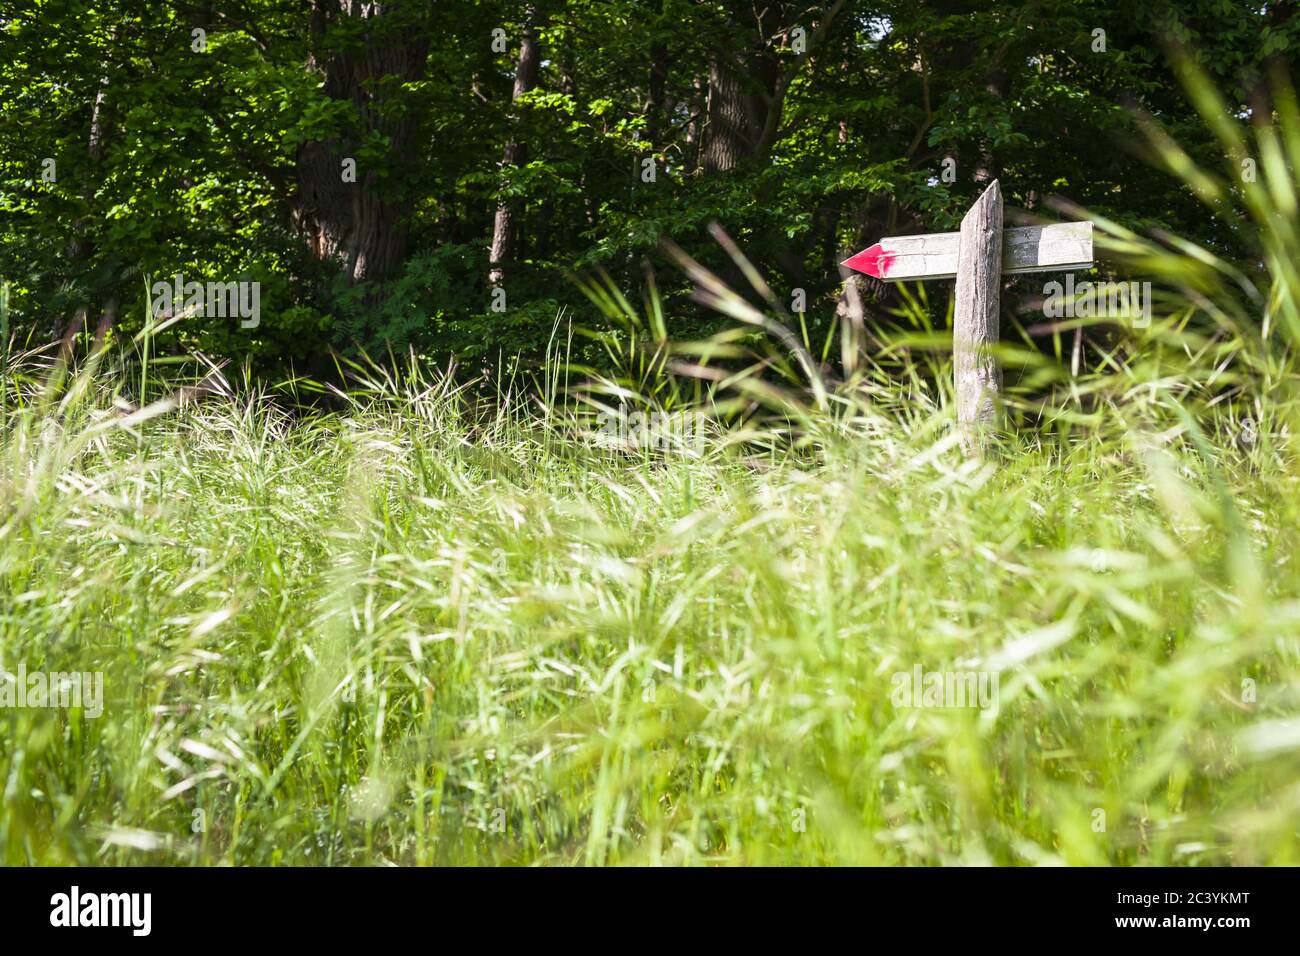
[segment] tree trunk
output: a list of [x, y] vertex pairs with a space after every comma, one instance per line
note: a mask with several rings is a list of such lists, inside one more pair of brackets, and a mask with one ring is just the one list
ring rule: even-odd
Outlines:
[[[92, 105], [87, 146], [89, 161], [89, 176], [95, 176], [104, 156], [110, 127], [107, 102], [109, 83], [108, 75], [103, 75]], [[51, 337], [55, 342], [75, 335], [85, 327], [89, 304], [84, 302], [73, 310], [71, 321], [67, 322], [62, 315], [56, 315], [51, 330]], [[73, 222], [73, 237], [68, 247], [68, 258], [71, 263], [83, 263], [89, 259], [94, 251], [92, 242], [86, 232], [84, 220], [79, 218]], [[81, 194], [88, 207], [94, 195], [94, 185], [88, 180], [82, 184]], [[117, 28], [113, 27], [109, 34], [110, 43], [116, 39]]]
[[752, 146], [748, 135], [750, 122], [748, 105], [742, 78], [736, 66], [724, 52], [716, 51], [710, 53], [706, 135], [701, 164], [706, 173], [724, 172], [733, 169]]
[[[998, 160], [987, 137], [981, 137], [979, 145], [979, 154], [974, 179], [977, 184], [983, 185], [999, 180], [1002, 171]], [[1006, 70], [996, 67], [990, 70], [986, 78], [985, 90], [992, 96], [999, 100], [1006, 100], [1009, 90], [1009, 78]]]
[[708, 124], [702, 164], [706, 172], [720, 172], [732, 169], [745, 157], [758, 157], [765, 162], [780, 137], [785, 98], [797, 74], [813, 53], [825, 40], [847, 0], [837, 0], [823, 9], [804, 50], [784, 70], [771, 46], [764, 20], [774, 18], [788, 29], [796, 23], [793, 5], [766, 6], [758, 18], [756, 36], [752, 26], [729, 19], [725, 28], [742, 32], [748, 40], [731, 49], [715, 48], [709, 52]]
[[[489, 257], [489, 285], [502, 286], [517, 254], [518, 204], [513, 199], [502, 199], [498, 204], [494, 219], [493, 234]], [[517, 104], [521, 97], [535, 88], [540, 64], [540, 48], [535, 27], [531, 23], [524, 28], [512, 94], [512, 103]], [[518, 136], [513, 136], [504, 146], [502, 162], [503, 167], [524, 165], [527, 158], [527, 146]]]
[[666, 95], [666, 87], [669, 69], [669, 51], [666, 44], [658, 43], [651, 49], [651, 61], [648, 84], [648, 94], [645, 108], [647, 136], [656, 152], [663, 148], [662, 135], [670, 121], [671, 102]]
[[688, 102], [688, 119], [685, 131], [685, 170], [688, 175], [698, 171], [701, 158], [700, 114], [704, 111], [707, 97], [703, 89], [703, 84], [697, 75], [692, 82], [693, 93]]
[[[313, 0], [311, 27], [314, 51], [308, 66], [323, 77], [323, 90], [330, 99], [352, 102], [360, 120], [359, 127], [343, 138], [303, 143], [298, 149], [296, 166], [298, 186], [293, 221], [315, 258], [337, 264], [351, 282], [383, 282], [396, 276], [407, 249], [408, 225], [402, 213], [404, 206], [380, 180], [398, 184], [405, 182], [404, 171], [414, 166], [417, 124], [411, 116], [386, 114], [380, 88], [387, 81], [415, 81], [424, 75], [428, 44], [421, 31], [404, 28], [403, 4], [366, 2], [359, 0]], [[320, 53], [327, 30], [344, 18], [365, 19], [367, 27], [361, 47]], [[389, 150], [380, 170], [357, 157], [359, 144], [376, 133], [388, 140]], [[345, 160], [355, 161], [355, 181], [345, 181]]]

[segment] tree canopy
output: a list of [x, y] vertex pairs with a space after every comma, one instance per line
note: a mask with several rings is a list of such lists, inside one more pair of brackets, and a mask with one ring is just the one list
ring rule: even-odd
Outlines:
[[[543, 348], [558, 309], [581, 301], [571, 275], [600, 267], [630, 289], [665, 235], [705, 263], [722, 260], [705, 227], [717, 220], [782, 291], [805, 290], [810, 322], [833, 322], [842, 255], [884, 235], [952, 229], [986, 180], [999, 178], [1009, 207], [1033, 215], [1056, 193], [1136, 227], [1159, 226], [1232, 255], [1232, 240], [1185, 187], [1153, 167], [1141, 150], [1133, 116], [1152, 116], [1197, 160], [1224, 165], [1165, 61], [1169, 43], [1190, 49], [1244, 114], [1269, 57], [1290, 57], [1300, 33], [1292, 2], [1057, 0], [1011, 4], [973, 0], [734, 0], [543, 0], [510, 6], [459, 0], [215, 0], [193, 3], [146, 0], [8, 0], [0, 13], [0, 275], [10, 286], [10, 330], [38, 342], [110, 319], [120, 333], [144, 322], [148, 282], [172, 277], [261, 283], [261, 322], [251, 329], [223, 317], [193, 317], [166, 330], [175, 347], [247, 359], [262, 368], [318, 369], [330, 349], [414, 349], [427, 356], [491, 357]], [[712, 321], [688, 301], [683, 280], [659, 277], [677, 336], [694, 334]]]

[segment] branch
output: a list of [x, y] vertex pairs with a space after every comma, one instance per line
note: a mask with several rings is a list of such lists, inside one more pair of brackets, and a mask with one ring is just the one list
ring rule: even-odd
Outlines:
[[798, 55], [793, 63], [777, 77], [773, 95], [769, 98], [769, 105], [763, 131], [758, 142], [756, 152], [758, 156], [765, 156], [777, 142], [784, 100], [793, 81], [804, 64], [825, 39], [836, 17], [844, 6], [847, 0], [836, 0], [826, 11], [812, 34], [804, 51]]

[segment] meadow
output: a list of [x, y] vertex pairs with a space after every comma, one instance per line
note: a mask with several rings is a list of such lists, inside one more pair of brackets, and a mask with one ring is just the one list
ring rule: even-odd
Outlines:
[[[454, 375], [358, 367], [341, 411], [297, 417], [256, 387], [235, 388], [209, 370], [200, 389], [136, 403], [140, 375], [91, 363], [75, 373], [10, 371], [4, 397], [0, 655], [6, 670], [104, 673], [103, 715], [29, 707], [2, 711], [0, 846], [6, 864], [843, 863], [1295, 864], [1298, 860], [1300, 623], [1296, 468], [1282, 386], [1254, 399], [1255, 432], [1186, 415], [1186, 377], [1136, 368], [1061, 384], [1104, 395], [1055, 435], [1013, 435], [983, 459], [964, 455], [949, 417], [919, 376], [908, 387], [863, 378], [747, 427], [688, 429], [656, 444], [600, 431], [593, 416], [556, 387], [514, 388], [488, 402]], [[923, 671], [997, 674], [997, 708], [900, 705], [895, 676]]]
[[[708, 342], [676, 343], [652, 288], [639, 308], [598, 277], [583, 286], [607, 320], [591, 334], [609, 353], [606, 373], [570, 361], [578, 324], [560, 319], [545, 363], [490, 381], [413, 359], [348, 363], [345, 386], [307, 411], [306, 382], [258, 383], [195, 357], [157, 355], [153, 317], [133, 340], [7, 353], [0, 383], [0, 669], [103, 675], [104, 708], [0, 708], [0, 860], [7, 864], [855, 864], [1294, 865], [1300, 862], [1300, 507], [1293, 344], [1300, 330], [1295, 160], [1300, 154], [1295, 97], [1279, 99], [1283, 126], [1256, 132], [1262, 169], [1232, 221], [1255, 229], [1261, 259], [1251, 274], [1173, 236], [1142, 237], [1094, 215], [1108, 259], [1158, 283], [1150, 326], [1093, 317], [1004, 333], [1005, 429], [978, 455], [964, 450], [951, 416], [950, 304], [908, 286], [888, 329], [855, 314], [817, 343], [721, 232], [716, 233], [755, 293], [743, 297], [679, 252], [703, 299], [737, 324]], [[994, 706], [947, 706], [952, 674], [996, 678]], [[1242, 198], [1186, 163], [1188, 182], [1208, 203]], [[932, 673], [943, 676], [945, 696], [907, 693]], [[1227, 156], [1244, 140], [1222, 125]]]

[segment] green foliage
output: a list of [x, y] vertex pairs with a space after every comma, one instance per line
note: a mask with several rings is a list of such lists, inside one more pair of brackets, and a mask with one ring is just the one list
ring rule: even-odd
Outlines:
[[449, 351], [444, 323], [479, 309], [481, 300], [470, 295], [478, 285], [473, 274], [474, 251], [468, 247], [448, 244], [408, 258], [400, 278], [379, 290], [368, 284], [352, 285], [340, 277], [335, 277], [332, 298], [336, 311], [332, 329], [337, 347], [344, 350], [352, 343], [371, 350], [386, 343], [399, 353], [412, 349]]
[[[666, 90], [688, 104], [709, 55], [752, 56], [753, 75], [799, 63], [783, 38], [755, 54], [725, 3], [542, 4], [550, 56], [527, 106], [507, 106], [511, 60], [489, 51], [486, 4], [442, 4], [399, 25], [429, 30], [428, 76], [375, 91], [388, 108], [421, 117], [420, 164], [382, 187], [409, 205], [411, 249], [384, 283], [352, 283], [289, 228], [298, 149], [329, 137], [351, 142], [364, 165], [391, 158], [385, 137], [359, 134], [360, 106], [324, 96], [302, 68], [301, 12], [266, 0], [216, 24], [203, 57], [185, 56], [190, 24], [173, 10], [116, 0], [92, 8], [51, 0], [0, 23], [13, 55], [0, 64], [0, 629], [0, 669], [104, 673], [105, 710], [0, 707], [0, 860], [7, 864], [769, 863], [1282, 864], [1300, 863], [1298, 697], [1300, 346], [1300, 107], [1280, 71], [1261, 86], [1262, 57], [1291, 49], [1295, 28], [1276, 12], [1208, 0], [1180, 4], [1173, 63], [1189, 95], [1176, 94], [1151, 43], [1150, 22], [1113, 3], [853, 5], [794, 79], [771, 151], [709, 174], [684, 157], [689, 113], [644, 111], [644, 66], [667, 50]], [[839, 248], [873, 230], [952, 225], [976, 184], [937, 176], [942, 157], [996, 166], [1027, 208], [1060, 191], [1089, 204], [1050, 209], [1095, 220], [1109, 266], [1157, 285], [1150, 328], [1090, 317], [1033, 328], [1010, 316], [1004, 432], [985, 458], [963, 456], [951, 423], [950, 303], [918, 283], [843, 321], [817, 300]], [[211, 273], [262, 283], [259, 328], [149, 316], [148, 282]], [[997, 674], [994, 708], [912, 706], [896, 693], [913, 670]], [[260, 386], [217, 368], [223, 355], [263, 367], [325, 365], [332, 347], [350, 378], [332, 413], [284, 410], [327, 387], [299, 376]], [[57, 357], [21, 347], [57, 315], [118, 299], [118, 324], [90, 349], [74, 338]], [[490, 290], [482, 256], [494, 208], [506, 198], [528, 226], [514, 278]], [[106, 76], [113, 122], [99, 158], [86, 151], [89, 107]], [[319, 55], [365, 46], [353, 22], [316, 39]], [[664, 232], [683, 280], [641, 270]], [[447, 352], [486, 366], [484, 379], [428, 370]], [[531, 160], [501, 167], [498, 145], [513, 134], [532, 142]], [[599, 328], [574, 326], [567, 305], [580, 293]], [[810, 312], [787, 315], [793, 283], [808, 282]], [[632, 175], [649, 150], [660, 162], [653, 184]], [[1143, 107], [1137, 127], [1116, 103], [1123, 92]], [[1097, 23], [1109, 31], [1105, 60], [1089, 46]], [[58, 157], [59, 180], [40, 182], [41, 158]]]
[[[985, 458], [964, 456], [952, 421], [945, 316], [906, 286], [893, 325], [846, 325], [836, 349], [815, 347], [679, 250], [674, 254], [714, 308], [740, 322], [701, 342], [672, 341], [660, 296], [634, 307], [609, 276], [583, 280], [581, 290], [610, 321], [593, 339], [610, 373], [575, 374], [572, 333], [553, 330], [541, 375], [472, 382], [410, 364], [355, 363], [338, 413], [289, 417], [265, 389], [233, 390], [217, 370], [155, 369], [147, 333], [132, 354], [101, 348], [75, 369], [10, 355], [0, 394], [0, 663], [16, 672], [102, 672], [105, 709], [0, 708], [0, 860], [7, 864], [857, 864], [1296, 865], [1300, 599], [1300, 398], [1295, 163], [1300, 154], [1300, 112], [1286, 83], [1273, 87], [1281, 122], [1247, 132], [1222, 117], [1214, 87], [1185, 61], [1192, 97], [1228, 148], [1259, 153], [1261, 180], [1231, 189], [1151, 130], [1157, 153], [1263, 256], [1248, 273], [1176, 236], [1153, 242], [1099, 217], [1106, 245], [1162, 285], [1150, 327], [1120, 326], [1070, 374], [1061, 358], [1007, 343], [1009, 428]], [[910, 696], [915, 674], [976, 675], [990, 696], [952, 700]], [[714, 232], [759, 299], [775, 299], [736, 246]], [[417, 290], [454, 265], [430, 258], [407, 286]]]
[[[86, 307], [91, 325], [113, 299], [131, 330], [140, 277], [187, 273], [218, 281], [263, 272], [275, 283], [259, 335], [242, 335], [213, 319], [192, 317], [188, 334], [168, 341], [273, 370], [334, 348], [484, 355], [544, 347], [553, 316], [549, 305], [583, 308], [568, 271], [599, 266], [630, 286], [664, 234], [707, 265], [722, 265], [704, 227], [717, 219], [785, 291], [798, 287], [819, 303], [837, 294], [841, 254], [886, 234], [954, 226], [978, 188], [977, 173], [996, 171], [1010, 204], [1036, 214], [1055, 192], [1132, 228], [1159, 226], [1237, 260], [1248, 253], [1187, 191], [1158, 176], [1139, 154], [1131, 105], [1163, 124], [1195, 161], [1212, 165], [1222, 154], [1165, 64], [1161, 42], [1174, 37], [1197, 52], [1232, 113], [1253, 105], [1265, 60], [1295, 47], [1297, 25], [1274, 8], [1203, 0], [1135, 5], [1103, 0], [1032, 3], [845, 3], [818, 36], [829, 5], [767, 4], [759, 18], [738, 19], [730, 3], [596, 1], [535, 4], [542, 60], [537, 87], [514, 104], [510, 94], [526, 8], [504, 13], [470, 2], [411, 5], [377, 26], [339, 17], [316, 37], [304, 6], [275, 0], [209, 4], [207, 12], [137, 0], [31, 0], [0, 21], [6, 53], [0, 69], [0, 271], [12, 285], [11, 325], [23, 337], [43, 341]], [[300, 228], [305, 155], [315, 143], [345, 145], [362, 170], [358, 188], [397, 204], [410, 235], [401, 262], [374, 287], [351, 288], [337, 258], [318, 258]], [[747, 95], [775, 118], [770, 145], [754, 143], [732, 170], [704, 170], [711, 63], [721, 58], [740, 70]], [[307, 65], [364, 48], [372, 31], [386, 43], [416, 36], [428, 45], [423, 67], [410, 76], [374, 78], [352, 95], [335, 95]], [[490, 308], [486, 257], [498, 203], [516, 207], [518, 240], [505, 317]], [[390, 134], [363, 125], [363, 104], [415, 124], [414, 146], [399, 155]], [[681, 339], [712, 329], [709, 317], [682, 306], [686, 290], [664, 279]], [[503, 164], [502, 146], [512, 139], [526, 144], [526, 160]], [[874, 311], [883, 318], [898, 299], [881, 294]], [[42, 181], [43, 160], [56, 160], [57, 181]], [[956, 161], [954, 182], [941, 179], [943, 159]], [[205, 50], [192, 49], [192, 29], [206, 30]], [[653, 183], [641, 179], [646, 159], [656, 164]], [[813, 46], [796, 53], [796, 27]], [[1094, 49], [1097, 28], [1106, 30], [1105, 51]], [[506, 35], [504, 51], [491, 45], [496, 28]]]

